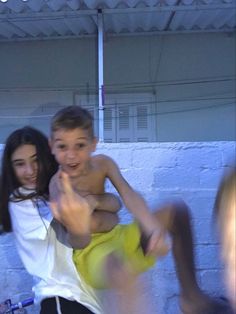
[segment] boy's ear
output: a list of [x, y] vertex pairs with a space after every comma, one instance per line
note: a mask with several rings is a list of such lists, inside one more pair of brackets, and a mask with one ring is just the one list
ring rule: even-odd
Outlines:
[[93, 139], [93, 145], [92, 143], [93, 147], [93, 153], [95, 151], [97, 146], [98, 140], [97, 136], [96, 138], [95, 136]]

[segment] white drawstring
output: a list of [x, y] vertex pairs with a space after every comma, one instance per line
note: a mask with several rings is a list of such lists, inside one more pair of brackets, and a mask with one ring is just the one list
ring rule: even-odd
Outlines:
[[60, 301], [59, 297], [57, 296], [55, 297], [56, 301], [57, 313], [60, 314], [62, 314], [61, 310]]

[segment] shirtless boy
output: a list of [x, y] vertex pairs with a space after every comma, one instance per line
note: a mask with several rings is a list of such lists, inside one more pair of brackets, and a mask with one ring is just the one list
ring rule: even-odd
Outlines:
[[[105, 195], [105, 180], [109, 179], [118, 192], [125, 206], [133, 215], [137, 223], [131, 224], [125, 227], [114, 227], [115, 233], [111, 238], [119, 238], [121, 234], [125, 234], [124, 241], [113, 246], [120, 249], [131, 240], [132, 248], [122, 251], [122, 259], [137, 261], [141, 260], [137, 267], [137, 272], [144, 271], [153, 264], [153, 258], [168, 253], [169, 245], [165, 233], [169, 233], [172, 238], [172, 247], [181, 288], [181, 306], [184, 314], [226, 314], [227, 306], [211, 299], [201, 291], [196, 280], [193, 253], [192, 235], [188, 208], [183, 202], [168, 204], [154, 213], [150, 212], [144, 200], [128, 183], [124, 178], [115, 162], [106, 155], [92, 155], [96, 148], [97, 140], [94, 135], [93, 128], [93, 119], [88, 111], [78, 106], [69, 106], [56, 113], [51, 122], [51, 150], [60, 166], [62, 173], [62, 178], [67, 186], [71, 185], [73, 190], [69, 190], [69, 198], [67, 198], [67, 191], [63, 191], [64, 185], [60, 183], [60, 172], [55, 175], [50, 184], [52, 198], [58, 199], [57, 187], [61, 190], [61, 200], [68, 205], [70, 197], [79, 198], [78, 202], [85, 201], [88, 209], [83, 213], [85, 220], [84, 231], [87, 235], [80, 244], [75, 244], [75, 248], [85, 248], [76, 252], [74, 260], [79, 272], [83, 272], [83, 265], [86, 264], [85, 277], [88, 276], [89, 266], [97, 264], [97, 257], [103, 260], [104, 256], [114, 252], [110, 247], [114, 244], [102, 246], [101, 252], [95, 254], [96, 260], [86, 257], [92, 255], [93, 250], [97, 250], [99, 239], [91, 237], [89, 227], [89, 215], [102, 209], [109, 211], [109, 207], [99, 207], [99, 196]], [[66, 225], [72, 223], [76, 234], [78, 231], [78, 222], [70, 218], [65, 206], [54, 206], [53, 212], [56, 218]], [[98, 272], [90, 273], [90, 279], [101, 282], [101, 277], [93, 279]], [[110, 233], [114, 232], [112, 229], [105, 237], [103, 243], [107, 241]], [[142, 238], [146, 239], [144, 247], [141, 246]], [[134, 252], [138, 246], [138, 258]], [[84, 259], [83, 254], [87, 249], [88, 253]], [[128, 236], [124, 231], [127, 227]]]

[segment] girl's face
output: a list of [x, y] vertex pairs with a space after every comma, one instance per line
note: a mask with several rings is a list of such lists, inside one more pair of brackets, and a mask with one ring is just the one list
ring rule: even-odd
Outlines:
[[23, 144], [16, 149], [12, 155], [11, 159], [12, 165], [15, 175], [22, 186], [29, 189], [35, 189], [36, 187], [37, 176], [38, 168], [38, 163], [36, 151], [36, 147], [33, 145], [27, 144]]

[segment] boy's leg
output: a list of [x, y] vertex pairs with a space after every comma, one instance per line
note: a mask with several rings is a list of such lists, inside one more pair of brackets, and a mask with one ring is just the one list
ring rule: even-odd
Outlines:
[[148, 310], [149, 306], [144, 295], [144, 292], [141, 281], [140, 281], [138, 276], [134, 272], [131, 265], [126, 263], [115, 254], [111, 252], [107, 257], [105, 262], [103, 271], [105, 275], [108, 287], [114, 291], [115, 303], [114, 305], [115, 309], [110, 309], [107, 313], [132, 314], [138, 314], [151, 313]]
[[193, 244], [193, 238], [190, 220], [190, 212], [187, 206], [184, 202], [178, 202], [169, 204], [161, 208], [154, 213], [155, 216], [162, 225], [169, 233], [172, 239], [172, 248], [177, 274], [179, 280], [181, 291], [181, 305], [184, 314], [224, 314], [231, 312], [226, 312], [228, 308], [228, 304], [212, 299], [203, 292], [198, 285], [196, 277]]

